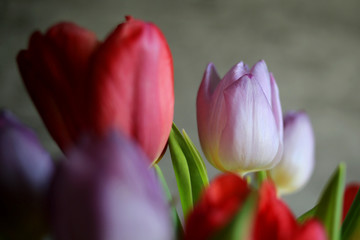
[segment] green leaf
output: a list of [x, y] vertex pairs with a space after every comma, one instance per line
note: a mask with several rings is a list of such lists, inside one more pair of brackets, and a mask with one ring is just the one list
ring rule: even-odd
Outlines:
[[315, 213], [317, 208], [317, 205], [315, 206], [311, 209], [306, 212], [299, 217], [298, 216], [297, 220], [299, 223], [303, 223], [314, 216]]
[[183, 134], [184, 139], [190, 151], [192, 158], [190, 157], [188, 161], [194, 161], [196, 168], [201, 178], [203, 186], [204, 185], [208, 185], [209, 183], [208, 176], [205, 164], [200, 154], [191, 140], [188, 136], [184, 129], [182, 132]]
[[169, 146], [173, 167], [178, 187], [180, 199], [182, 207], [184, 217], [186, 217], [188, 212], [192, 209], [193, 205], [192, 189], [189, 169], [186, 158], [178, 140], [178, 135], [176, 131], [174, 131], [174, 126], [170, 132], [169, 141]]
[[[183, 136], [174, 123], [173, 125], [171, 133], [172, 138], [169, 139], [169, 141], [175, 141], [180, 148], [185, 158], [188, 168], [190, 177], [191, 189], [192, 197], [194, 205], [199, 198], [203, 189], [207, 186], [209, 182], [205, 164], [198, 151], [184, 130], [183, 131]], [[170, 150], [171, 152], [171, 147]]]
[[345, 240], [350, 239], [360, 239], [360, 192], [359, 190], [349, 210], [343, 223], [341, 234], [341, 239]]
[[251, 239], [253, 221], [254, 219], [258, 201], [258, 195], [256, 192], [252, 192], [248, 197], [242, 207], [241, 207], [228, 225], [215, 234], [216, 235], [210, 239], [214, 240], [232, 240], [247, 239]]
[[184, 234], [182, 225], [180, 219], [176, 210], [175, 204], [174, 204], [172, 196], [161, 169], [156, 163], [154, 166], [154, 168], [155, 170], [159, 179], [162, 184], [166, 196], [171, 206], [171, 213], [174, 226], [174, 227], [176, 231], [176, 239], [182, 239]]
[[319, 201], [315, 210], [314, 216], [322, 222], [325, 228], [327, 235], [330, 240], [340, 240], [340, 228], [342, 215], [343, 201], [343, 196], [345, 181], [345, 176], [346, 168], [345, 164], [341, 163], [329, 181]]

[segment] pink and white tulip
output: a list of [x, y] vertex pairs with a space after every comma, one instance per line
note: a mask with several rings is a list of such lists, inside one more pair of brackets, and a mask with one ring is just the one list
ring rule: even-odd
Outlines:
[[315, 141], [312, 126], [309, 117], [305, 112], [300, 111], [298, 112], [288, 112], [284, 119], [284, 150], [282, 158], [278, 165], [270, 171], [272, 179], [274, 180], [280, 193], [290, 193], [298, 190], [306, 184], [310, 178], [313, 171], [315, 160], [314, 155]]
[[267, 169], [274, 167], [280, 160], [282, 152], [282, 137], [283, 133], [282, 114], [277, 84], [273, 76], [268, 70], [265, 61], [261, 60], [250, 69], [242, 62], [239, 63], [232, 67], [228, 73], [221, 80], [218, 75], [212, 62], [208, 65], [198, 92], [197, 99], [197, 119], [199, 136], [202, 148], [208, 160], [217, 168], [223, 171], [235, 171], [246, 172]]

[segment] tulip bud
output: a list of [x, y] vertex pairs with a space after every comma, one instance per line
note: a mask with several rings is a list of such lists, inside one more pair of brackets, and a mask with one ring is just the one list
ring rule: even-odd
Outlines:
[[284, 150], [282, 158], [280, 162], [277, 166], [270, 170], [271, 177], [277, 186], [279, 193], [290, 193], [298, 190], [306, 184], [310, 178], [313, 171], [315, 161], [314, 156], [314, 148], [315, 143], [313, 131], [309, 117], [306, 113], [301, 111], [299, 112], [291, 112], [286, 115], [284, 119]]
[[50, 133], [63, 151], [72, 145], [85, 132], [93, 132], [100, 136], [107, 133], [111, 129], [119, 130], [138, 142], [148, 156], [151, 163], [159, 157], [166, 144], [171, 128], [174, 106], [173, 74], [172, 57], [166, 41], [162, 33], [154, 24], [127, 17], [127, 22], [120, 24], [101, 44], [92, 32], [70, 23], [60, 23], [50, 28], [45, 35], [35, 32], [31, 38], [28, 50], [21, 51], [18, 57], [18, 63], [21, 74], [28, 91]]
[[91, 108], [84, 94], [89, 91], [89, 77], [90, 61], [94, 52], [99, 44], [96, 38], [95, 34], [72, 23], [60, 23], [50, 28], [44, 35], [37, 31], [33, 33], [30, 39], [28, 49], [20, 52], [17, 57], [18, 65], [24, 83], [30, 96], [49, 132], [62, 150], [64, 150], [73, 144], [81, 133], [87, 128], [88, 119], [86, 115], [86, 108]]
[[114, 133], [102, 139], [87, 139], [79, 146], [68, 153], [68, 159], [62, 162], [55, 180], [52, 197], [52, 210], [54, 233], [56, 239], [61, 240], [65, 239], [108, 240], [129, 239], [138, 240], [142, 239], [165, 240], [172, 239], [172, 230], [170, 214], [170, 209], [152, 168], [148, 168], [148, 161], [141, 149], [124, 137]]
[[29, 129], [21, 124], [9, 111], [1, 111], [0, 114], [0, 210], [0, 237], [3, 233], [6, 239], [41, 239], [47, 230], [45, 219], [45, 204], [54, 168], [53, 163], [47, 152], [43, 149], [34, 133]]
[[259, 61], [250, 70], [245, 64], [241, 62], [236, 65], [220, 80], [213, 64], [209, 64], [206, 70], [198, 92], [197, 101], [197, 119], [199, 136], [202, 148], [208, 160], [217, 168], [223, 171], [236, 171], [245, 172], [272, 168], [279, 162], [282, 152], [282, 114], [277, 86], [274, 77], [270, 74], [264, 61]]

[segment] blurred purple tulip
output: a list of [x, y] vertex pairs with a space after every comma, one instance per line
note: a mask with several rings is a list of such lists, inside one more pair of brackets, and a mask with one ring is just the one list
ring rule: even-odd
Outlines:
[[298, 190], [306, 184], [310, 178], [314, 168], [315, 158], [314, 159], [315, 145], [315, 141], [312, 126], [308, 115], [302, 111], [297, 112], [293, 111], [286, 114], [284, 121], [284, 150], [282, 158], [279, 164], [274, 168], [270, 172], [273, 180], [277, 186], [279, 193], [290, 193]]
[[141, 240], [145, 239], [164, 240], [172, 239], [172, 230], [169, 206], [162, 192], [161, 186], [152, 169], [148, 167], [148, 159], [139, 147], [123, 136], [114, 133], [102, 139], [88, 139], [68, 153], [68, 159], [62, 162], [56, 177], [52, 196], [53, 202], [53, 215], [54, 233], [57, 240], [81, 239], [92, 240], [113, 240], [124, 239]]
[[282, 119], [282, 113], [277, 85], [273, 76], [269, 73], [265, 62], [261, 60], [250, 69], [242, 62], [236, 64], [221, 80], [218, 75], [212, 62], [208, 65], [198, 92], [197, 101], [197, 119], [199, 136], [202, 148], [208, 160], [217, 168], [223, 171], [233, 171], [246, 172], [271, 168], [279, 162], [282, 152], [282, 136], [283, 132]]
[[0, 210], [0, 235], [4, 234], [6, 239], [41, 239], [46, 231], [45, 215], [46, 201], [49, 188], [52, 179], [54, 167], [53, 163], [49, 155], [42, 147], [34, 133], [28, 128], [23, 125], [8, 111], [1, 111], [0, 114]]

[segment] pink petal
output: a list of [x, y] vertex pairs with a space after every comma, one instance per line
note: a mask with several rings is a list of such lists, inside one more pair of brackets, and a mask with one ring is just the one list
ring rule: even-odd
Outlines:
[[239, 62], [230, 69], [223, 78], [223, 89], [224, 89], [229, 86], [233, 83], [241, 78], [241, 77], [249, 72], [248, 66], [242, 62]]
[[271, 90], [270, 81], [270, 77], [268, 69], [266, 64], [264, 60], [260, 60], [254, 65], [250, 71], [251, 73], [254, 77], [259, 83], [261, 87], [264, 92], [267, 99], [270, 104], [272, 104], [271, 97], [272, 92]]
[[217, 72], [213, 63], [209, 63], [206, 68], [202, 81], [202, 82], [199, 89], [199, 93], [201, 93], [205, 97], [209, 100], [211, 96], [215, 90], [221, 80]]
[[279, 145], [279, 136], [273, 114], [270, 106], [266, 98], [260, 85], [256, 80], [246, 75], [228, 87], [224, 92], [226, 111], [227, 122], [222, 134], [219, 147], [219, 155], [223, 163], [225, 169], [235, 170], [236, 166], [239, 170], [247, 170], [266, 169], [274, 165], [274, 159], [278, 151]]
[[282, 110], [280, 100], [279, 92], [277, 84], [274, 77], [272, 73], [270, 73], [271, 91], [271, 96], [272, 96], [271, 100], [272, 108], [276, 123], [277, 126], [279, 131], [279, 135], [282, 140], [283, 136], [283, 121]]
[[211, 103], [211, 98], [214, 91], [216, 87], [220, 81], [220, 79], [213, 64], [214, 63], [209, 63], [206, 69], [204, 74], [203, 79], [199, 88], [197, 96], [197, 116], [198, 132], [201, 144], [204, 149], [209, 149], [207, 142], [209, 139], [209, 114]]

